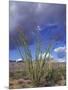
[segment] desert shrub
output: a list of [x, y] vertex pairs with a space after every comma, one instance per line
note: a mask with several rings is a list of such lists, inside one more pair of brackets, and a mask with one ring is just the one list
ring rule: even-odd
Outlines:
[[53, 69], [49, 71], [46, 77], [46, 81], [49, 87], [51, 85], [52, 86], [58, 84], [59, 81], [64, 79], [63, 71], [62, 73], [60, 70], [61, 69]]
[[[42, 54], [41, 49], [40, 38], [38, 36], [37, 32], [32, 31], [35, 33], [36, 43], [35, 41], [36, 49], [35, 55], [36, 53], [35, 57], [35, 61], [32, 60], [31, 50], [29, 48], [28, 40], [26, 38], [24, 33], [20, 30], [19, 32], [18, 30], [18, 38], [17, 39], [18, 43], [20, 43], [24, 51], [24, 52], [23, 56], [24, 55], [23, 59], [24, 57], [25, 71], [29, 77], [29, 78], [32, 82], [33, 86], [39, 86], [43, 77], [44, 76], [45, 76], [45, 80], [47, 84], [45, 85], [52, 86], [50, 85], [55, 85], [58, 81], [62, 79], [62, 72], [64, 76], [65, 75], [64, 70], [57, 71], [59, 70], [57, 69], [52, 69], [47, 71], [47, 70], [44, 68], [48, 68], [48, 66], [46, 67], [46, 60], [47, 58], [46, 57], [49, 52], [50, 54], [51, 44], [49, 44], [45, 52], [46, 52], [45, 57], [45, 59], [42, 59], [42, 57], [39, 58], [39, 55]], [[23, 79], [23, 76], [26, 76], [25, 73], [17, 73], [20, 75], [16, 76], [18, 75], [15, 76], [20, 77], [22, 76]], [[51, 67], [51, 65], [49, 65], [49, 67], [50, 69]], [[47, 75], [44, 74], [47, 73]], [[24, 85], [23, 87], [25, 87]]]
[[49, 52], [51, 47], [50, 43], [46, 51], [45, 58], [43, 61], [41, 56], [39, 59], [39, 55], [42, 54], [41, 49], [40, 38], [38, 34], [38, 31], [37, 33], [35, 29], [33, 32], [35, 35], [36, 41], [35, 42], [36, 48], [35, 52], [36, 50], [35, 55], [35, 60], [33, 63], [31, 52], [29, 48], [28, 40], [26, 38], [24, 33], [20, 30], [19, 32], [18, 30], [18, 36], [17, 40], [21, 45], [24, 51], [24, 60], [25, 62], [24, 63], [26, 67], [25, 66], [25, 70], [29, 77], [32, 82], [33, 85], [35, 86], [39, 86], [39, 84], [41, 80], [42, 76], [44, 76], [45, 72], [44, 67], [45, 69], [46, 57], [46, 56]]

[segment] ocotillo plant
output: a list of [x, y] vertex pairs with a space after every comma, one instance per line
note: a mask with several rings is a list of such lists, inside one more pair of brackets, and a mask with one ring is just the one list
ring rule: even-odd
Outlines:
[[33, 61], [32, 62], [32, 57], [31, 52], [29, 48], [28, 42], [24, 33], [20, 30], [18, 30], [18, 38], [17, 39], [20, 44], [21, 42], [21, 45], [24, 50], [25, 55], [24, 60], [24, 62], [26, 66], [26, 72], [29, 74], [30, 78], [31, 79], [34, 86], [38, 86], [40, 82], [40, 81], [44, 75], [45, 73], [45, 62], [46, 64], [45, 60], [46, 61], [46, 57], [49, 51], [50, 51], [51, 45], [49, 45], [46, 51], [45, 58], [44, 60], [42, 60], [42, 56], [40, 58], [39, 56], [40, 52], [42, 55], [41, 51], [41, 49], [39, 37], [38, 35], [37, 37], [38, 33], [36, 32], [34, 32], [36, 36], [36, 53], [35, 51], [36, 55], [36, 58], [35, 59], [37, 60]]

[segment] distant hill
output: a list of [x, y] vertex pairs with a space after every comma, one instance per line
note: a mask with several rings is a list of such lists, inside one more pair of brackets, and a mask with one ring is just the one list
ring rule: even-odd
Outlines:
[[9, 62], [23, 62], [23, 61], [20, 57], [20, 59], [13, 60], [9, 60]]

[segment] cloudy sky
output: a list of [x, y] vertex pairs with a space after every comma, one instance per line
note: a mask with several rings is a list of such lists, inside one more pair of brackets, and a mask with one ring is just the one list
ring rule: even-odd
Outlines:
[[21, 45], [16, 46], [18, 45], [15, 43], [13, 38], [18, 36], [17, 35], [16, 30], [18, 29], [22, 30], [25, 34], [26, 37], [29, 44], [29, 47], [31, 50], [33, 58], [34, 58], [35, 54], [35, 36], [33, 32], [31, 31], [36, 30], [37, 30], [40, 36], [40, 39], [42, 44], [42, 48], [41, 48], [43, 53], [44, 53], [46, 49], [50, 42], [51, 44], [52, 42], [51, 56], [55, 58], [54, 59], [62, 61], [66, 59], [66, 5], [62, 4], [54, 4], [40, 3], [26, 2], [14, 1], [10, 1], [9, 4], [9, 58], [13, 60], [13, 59], [17, 59], [21, 58], [21, 56], [18, 50], [17, 51], [17, 47], [22, 48]]

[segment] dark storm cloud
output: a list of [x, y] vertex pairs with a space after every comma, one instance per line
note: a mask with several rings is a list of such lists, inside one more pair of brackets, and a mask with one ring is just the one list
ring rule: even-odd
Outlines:
[[[24, 2], [10, 1], [9, 6], [10, 4], [9, 14], [10, 22], [9, 27], [10, 25], [9, 29], [10, 33], [10, 40], [9, 39], [10, 43], [10, 49], [13, 49], [17, 46], [16, 43], [14, 47], [13, 40], [11, 40], [11, 39], [13, 36], [13, 35], [17, 37], [16, 30], [19, 29], [20, 29], [24, 32], [29, 43], [30, 44], [32, 44], [34, 40], [34, 38], [35, 38], [33, 33], [32, 30], [36, 30], [38, 25], [39, 26], [41, 27], [41, 31], [40, 32], [44, 31], [42, 30], [47, 30], [49, 27], [50, 29], [53, 28], [54, 30], [58, 27], [58, 24], [64, 26], [66, 15], [65, 17], [66, 10], [65, 12], [66, 7], [65, 5], [55, 4], [50, 4], [34, 3]], [[57, 33], [55, 31], [53, 32]]]

